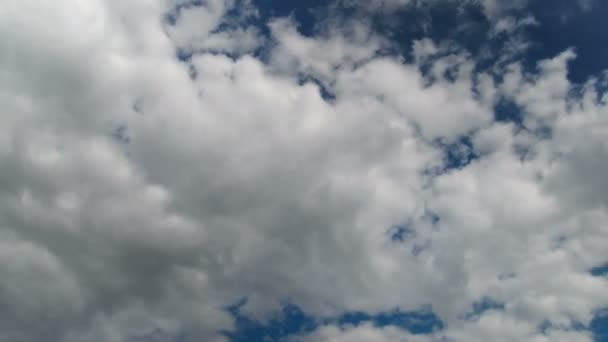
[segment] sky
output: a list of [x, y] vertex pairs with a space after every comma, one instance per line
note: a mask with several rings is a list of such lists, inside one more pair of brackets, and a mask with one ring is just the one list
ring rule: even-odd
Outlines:
[[2, 0], [0, 12], [0, 342], [100, 342], [300, 341], [343, 342], [608, 341], [608, 30], [604, 29], [608, 2], [600, 0], [308, 0]]

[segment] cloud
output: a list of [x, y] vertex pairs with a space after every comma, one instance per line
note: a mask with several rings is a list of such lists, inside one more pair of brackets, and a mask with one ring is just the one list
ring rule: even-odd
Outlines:
[[[169, 11], [164, 15], [164, 28], [182, 55], [188, 56], [194, 53], [211, 52], [235, 55], [242, 55], [253, 51], [261, 46], [264, 38], [256, 27], [252, 26], [243, 27], [241, 23], [257, 16], [257, 10], [247, 1], [233, 1], [215, 0], [203, 2], [185, 2], [172, 4]], [[238, 7], [238, 15], [230, 15]]]
[[369, 324], [365, 324], [357, 327], [348, 327], [343, 329], [333, 326], [328, 326], [321, 328], [312, 334], [306, 336], [300, 341], [312, 341], [335, 342], [352, 341], [356, 342], [371, 341], [396, 341], [429, 342], [434, 340], [432, 338], [425, 336], [415, 336], [394, 327], [381, 328], [377, 328]]
[[[0, 105], [3, 109], [0, 131], [0, 292], [0, 341], [128, 341], [144, 336], [187, 336], [194, 340], [223, 340], [236, 324], [226, 308], [247, 297], [241, 312], [252, 319], [267, 320], [288, 300], [320, 320], [349, 311], [377, 313], [396, 308], [411, 311], [430, 306], [446, 324], [445, 330], [429, 336], [414, 336], [395, 327], [325, 325], [302, 339], [327, 341], [376, 340], [430, 341], [444, 337], [454, 340], [588, 340], [589, 333], [571, 328], [577, 324], [588, 325], [597, 309], [608, 305], [605, 279], [591, 276], [589, 270], [605, 262], [607, 200], [603, 177], [606, 167], [606, 103], [592, 79], [577, 95], [567, 77], [569, 61], [576, 57], [572, 49], [539, 63], [536, 71], [525, 71], [520, 62], [480, 72], [476, 57], [460, 47], [424, 39], [413, 42], [414, 60], [385, 53], [389, 42], [365, 24], [331, 25], [314, 37], [302, 36], [291, 19], [276, 19], [268, 23], [268, 36], [247, 20], [257, 15], [252, 3], [227, 1], [56, 1], [42, 4], [21, 0], [0, 5], [0, 39], [6, 46], [0, 56]], [[495, 122], [495, 105], [502, 99], [514, 103], [523, 113], [522, 123]], [[458, 167], [449, 167], [446, 148], [462, 141], [475, 157]], [[483, 297], [504, 303], [504, 308], [484, 312], [475, 319], [463, 319]], [[408, 237], [394, 242], [390, 234], [395, 226], [408, 226]], [[537, 329], [545, 322], [552, 323], [545, 335]], [[497, 12], [502, 2], [483, 5]]]

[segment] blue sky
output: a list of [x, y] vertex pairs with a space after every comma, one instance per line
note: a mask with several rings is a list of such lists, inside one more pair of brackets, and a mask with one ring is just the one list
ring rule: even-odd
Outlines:
[[241, 0], [75, 1], [6, 0], [0, 8], [0, 109], [0, 239], [0, 342], [50, 342], [347, 341], [601, 341], [608, 341], [608, 91], [608, 30], [604, 29], [608, 2], [599, 0], [343, 0], [321, 1]]

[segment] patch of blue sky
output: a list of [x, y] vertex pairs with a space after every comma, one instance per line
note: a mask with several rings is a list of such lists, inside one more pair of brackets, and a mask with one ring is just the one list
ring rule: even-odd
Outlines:
[[479, 159], [480, 155], [475, 150], [472, 142], [469, 136], [462, 136], [458, 141], [451, 143], [445, 143], [438, 141], [435, 143], [442, 148], [444, 152], [444, 169], [441, 173], [454, 169], [460, 169], [465, 167], [475, 160]]
[[596, 277], [608, 277], [608, 262], [604, 264], [599, 266], [594, 267], [590, 269], [590, 274]]
[[501, 302], [494, 299], [487, 297], [485, 297], [480, 300], [472, 304], [470, 312], [464, 315], [463, 319], [468, 320], [473, 320], [478, 319], [482, 315], [487, 312], [493, 310], [504, 310], [505, 304]]
[[511, 122], [520, 127], [523, 125], [524, 114], [522, 108], [512, 101], [505, 99], [501, 99], [494, 105], [494, 117], [496, 121], [503, 122]]
[[538, 331], [544, 334], [548, 334], [552, 330], [557, 329], [555, 330], [578, 331], [587, 331], [592, 329], [579, 322], [574, 321], [570, 322], [570, 324], [566, 326], [562, 325], [555, 325], [549, 321], [543, 321], [538, 327]]
[[320, 320], [309, 314], [293, 304], [286, 304], [279, 315], [265, 322], [260, 322], [243, 315], [239, 310], [247, 301], [243, 301], [228, 308], [228, 312], [234, 317], [236, 324], [236, 331], [223, 333], [231, 342], [284, 341], [291, 336], [304, 335], [312, 332], [321, 326], [328, 325], [335, 325], [343, 327], [350, 326], [356, 326], [367, 323], [380, 327], [394, 326], [408, 331], [413, 334], [429, 334], [444, 329], [444, 323], [434, 314], [430, 308], [425, 308], [419, 311], [407, 312], [396, 310], [375, 314], [371, 314], [363, 312], [347, 312], [335, 317], [327, 318]]
[[596, 342], [608, 342], [608, 309], [597, 311], [594, 317], [590, 324], [590, 329], [593, 334], [594, 340]]
[[[357, 312], [347, 313], [343, 315], [336, 320], [337, 324], [341, 326], [352, 325], [356, 326], [370, 322], [379, 327], [393, 326], [401, 328], [408, 331], [413, 334], [429, 334], [444, 329], [444, 324], [433, 312], [429, 307], [418, 311], [406, 312], [398, 310], [372, 315], [361, 312]], [[329, 320], [330, 324], [335, 321]]]
[[305, 313], [295, 305], [288, 304], [284, 306], [281, 313], [267, 322], [260, 322], [244, 315], [240, 312], [240, 308], [247, 302], [244, 300], [237, 304], [228, 308], [228, 312], [234, 317], [236, 329], [234, 331], [222, 333], [232, 342], [250, 341], [254, 342], [259, 341], [281, 341], [289, 336], [308, 333], [312, 331], [319, 325], [313, 317]]
[[538, 326], [539, 331], [545, 334], [554, 329], [573, 331], [589, 331], [595, 342], [608, 342], [608, 309], [597, 310], [588, 326], [585, 325], [579, 322], [573, 322], [568, 326], [556, 326], [547, 320]]
[[261, 22], [264, 23], [274, 18], [289, 17], [298, 24], [298, 31], [305, 36], [313, 36], [315, 33], [316, 26], [319, 21], [318, 19], [322, 11], [327, 9], [331, 1], [321, 0], [292, 1], [276, 0], [254, 0], [254, 3], [259, 10]]
[[389, 234], [392, 241], [395, 242], [404, 242], [409, 239], [415, 235], [415, 231], [408, 226], [409, 225], [403, 224], [405, 225], [397, 225], [393, 227], [389, 230]]
[[597, 44], [608, 40], [608, 30], [604, 29], [606, 17], [608, 13], [608, 1], [589, 1], [591, 7], [587, 8], [582, 7], [579, 1], [565, 0], [559, 0], [551, 1], [550, 6], [546, 1], [535, 0], [530, 3], [529, 10], [540, 24], [529, 28], [529, 38], [533, 43], [533, 47], [525, 57], [529, 64], [540, 59], [551, 57], [570, 47], [574, 47], [578, 57], [570, 63], [569, 77], [573, 82], [582, 83], [591, 76], [596, 75], [606, 69], [606, 60], [608, 56], [608, 44]]

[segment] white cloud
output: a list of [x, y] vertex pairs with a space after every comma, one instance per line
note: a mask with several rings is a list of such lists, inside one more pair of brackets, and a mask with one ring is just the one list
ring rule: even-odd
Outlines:
[[592, 341], [590, 334], [585, 331], [571, 331], [564, 329], [551, 329], [545, 333], [541, 333], [536, 326], [529, 321], [515, 319], [511, 316], [496, 312], [491, 312], [482, 316], [478, 321], [468, 324], [460, 329], [454, 329], [448, 333], [448, 340], [461, 341], [486, 341], [489, 339], [499, 341], [512, 341], [516, 340], [521, 341], [541, 342], [548, 341], [570, 341], [585, 342]]
[[357, 327], [347, 327], [343, 329], [333, 326], [329, 326], [323, 327], [311, 334], [298, 339], [294, 337], [294, 340], [303, 342], [310, 341], [333, 342], [345, 342], [347, 341], [358, 342], [379, 341], [377, 342], [392, 341], [423, 342], [429, 342], [434, 340], [427, 336], [416, 336], [394, 327], [378, 328], [370, 324], [365, 324]]
[[[585, 332], [565, 331], [571, 319], [588, 324], [594, 309], [608, 305], [606, 285], [586, 272], [601, 262], [608, 237], [603, 230], [608, 219], [605, 181], [606, 106], [588, 86], [581, 100], [570, 96], [571, 85], [566, 78], [570, 50], [540, 64], [537, 74], [527, 75], [517, 63], [508, 68], [504, 81], [497, 84], [486, 74], [476, 73], [472, 56], [425, 39], [414, 44], [418, 58], [411, 65], [396, 57], [375, 57], [387, 43], [363, 25], [330, 29], [316, 38], [302, 37], [287, 19], [271, 22], [273, 44], [268, 65], [246, 53], [262, 44], [257, 31], [249, 26], [215, 32], [234, 2], [213, 0], [202, 6], [182, 6], [174, 26], [162, 21], [168, 10], [186, 2], [56, 1], [42, 4], [20, 0], [0, 5], [0, 39], [7, 46], [0, 54], [0, 105], [3, 109], [0, 131], [0, 304], [0, 341], [25, 342], [49, 339], [72, 341], [124, 341], [159, 329], [170, 336], [185, 331], [197, 339], [223, 339], [217, 332], [232, 329], [234, 323], [223, 307], [249, 297], [243, 312], [263, 320], [288, 299], [314, 315], [334, 315], [346, 310], [383, 311], [398, 307], [412, 311], [429, 303], [449, 326], [444, 335], [455, 340], [586, 340]], [[315, 340], [432, 340], [433, 336], [412, 336], [399, 329], [364, 326], [348, 328], [323, 327], [308, 338]], [[467, 133], [481, 157], [466, 167], [435, 174], [444, 162], [444, 151], [433, 141], [454, 142]], [[514, 100], [526, 112], [526, 128], [550, 127], [550, 140], [508, 124], [493, 123], [493, 105], [499, 96]], [[461, 321], [474, 302], [488, 296], [505, 304], [505, 311], [484, 313], [477, 321]], [[402, 244], [390, 242], [389, 228], [407, 222], [416, 233]], [[186, 47], [196, 51], [190, 62], [198, 77], [190, 79], [189, 66], [176, 60], [175, 49]], [[302, 75], [318, 79], [336, 98], [329, 103], [322, 98], [317, 85], [297, 78]], [[542, 337], [535, 328], [547, 319], [558, 327]], [[429, 210], [440, 217], [439, 223], [428, 222]], [[419, 71], [422, 63], [430, 64], [429, 75]], [[523, 161], [516, 148], [529, 151]], [[221, 55], [218, 51], [237, 54], [237, 59]], [[411, 249], [427, 246], [418, 256]]]
[[[263, 38], [258, 29], [252, 26], [246, 27], [239, 26], [242, 20], [258, 16], [254, 7], [247, 1], [239, 1], [214, 0], [205, 2], [203, 6], [190, 4], [186, 1], [182, 5], [170, 2], [172, 9], [166, 16], [164, 28], [171, 38], [176, 47], [189, 54], [194, 53], [206, 52], [227, 53], [235, 55], [240, 55], [251, 52], [262, 45]], [[228, 12], [238, 7], [239, 18], [228, 18]], [[218, 30], [219, 25], [227, 25], [222, 30]]]

